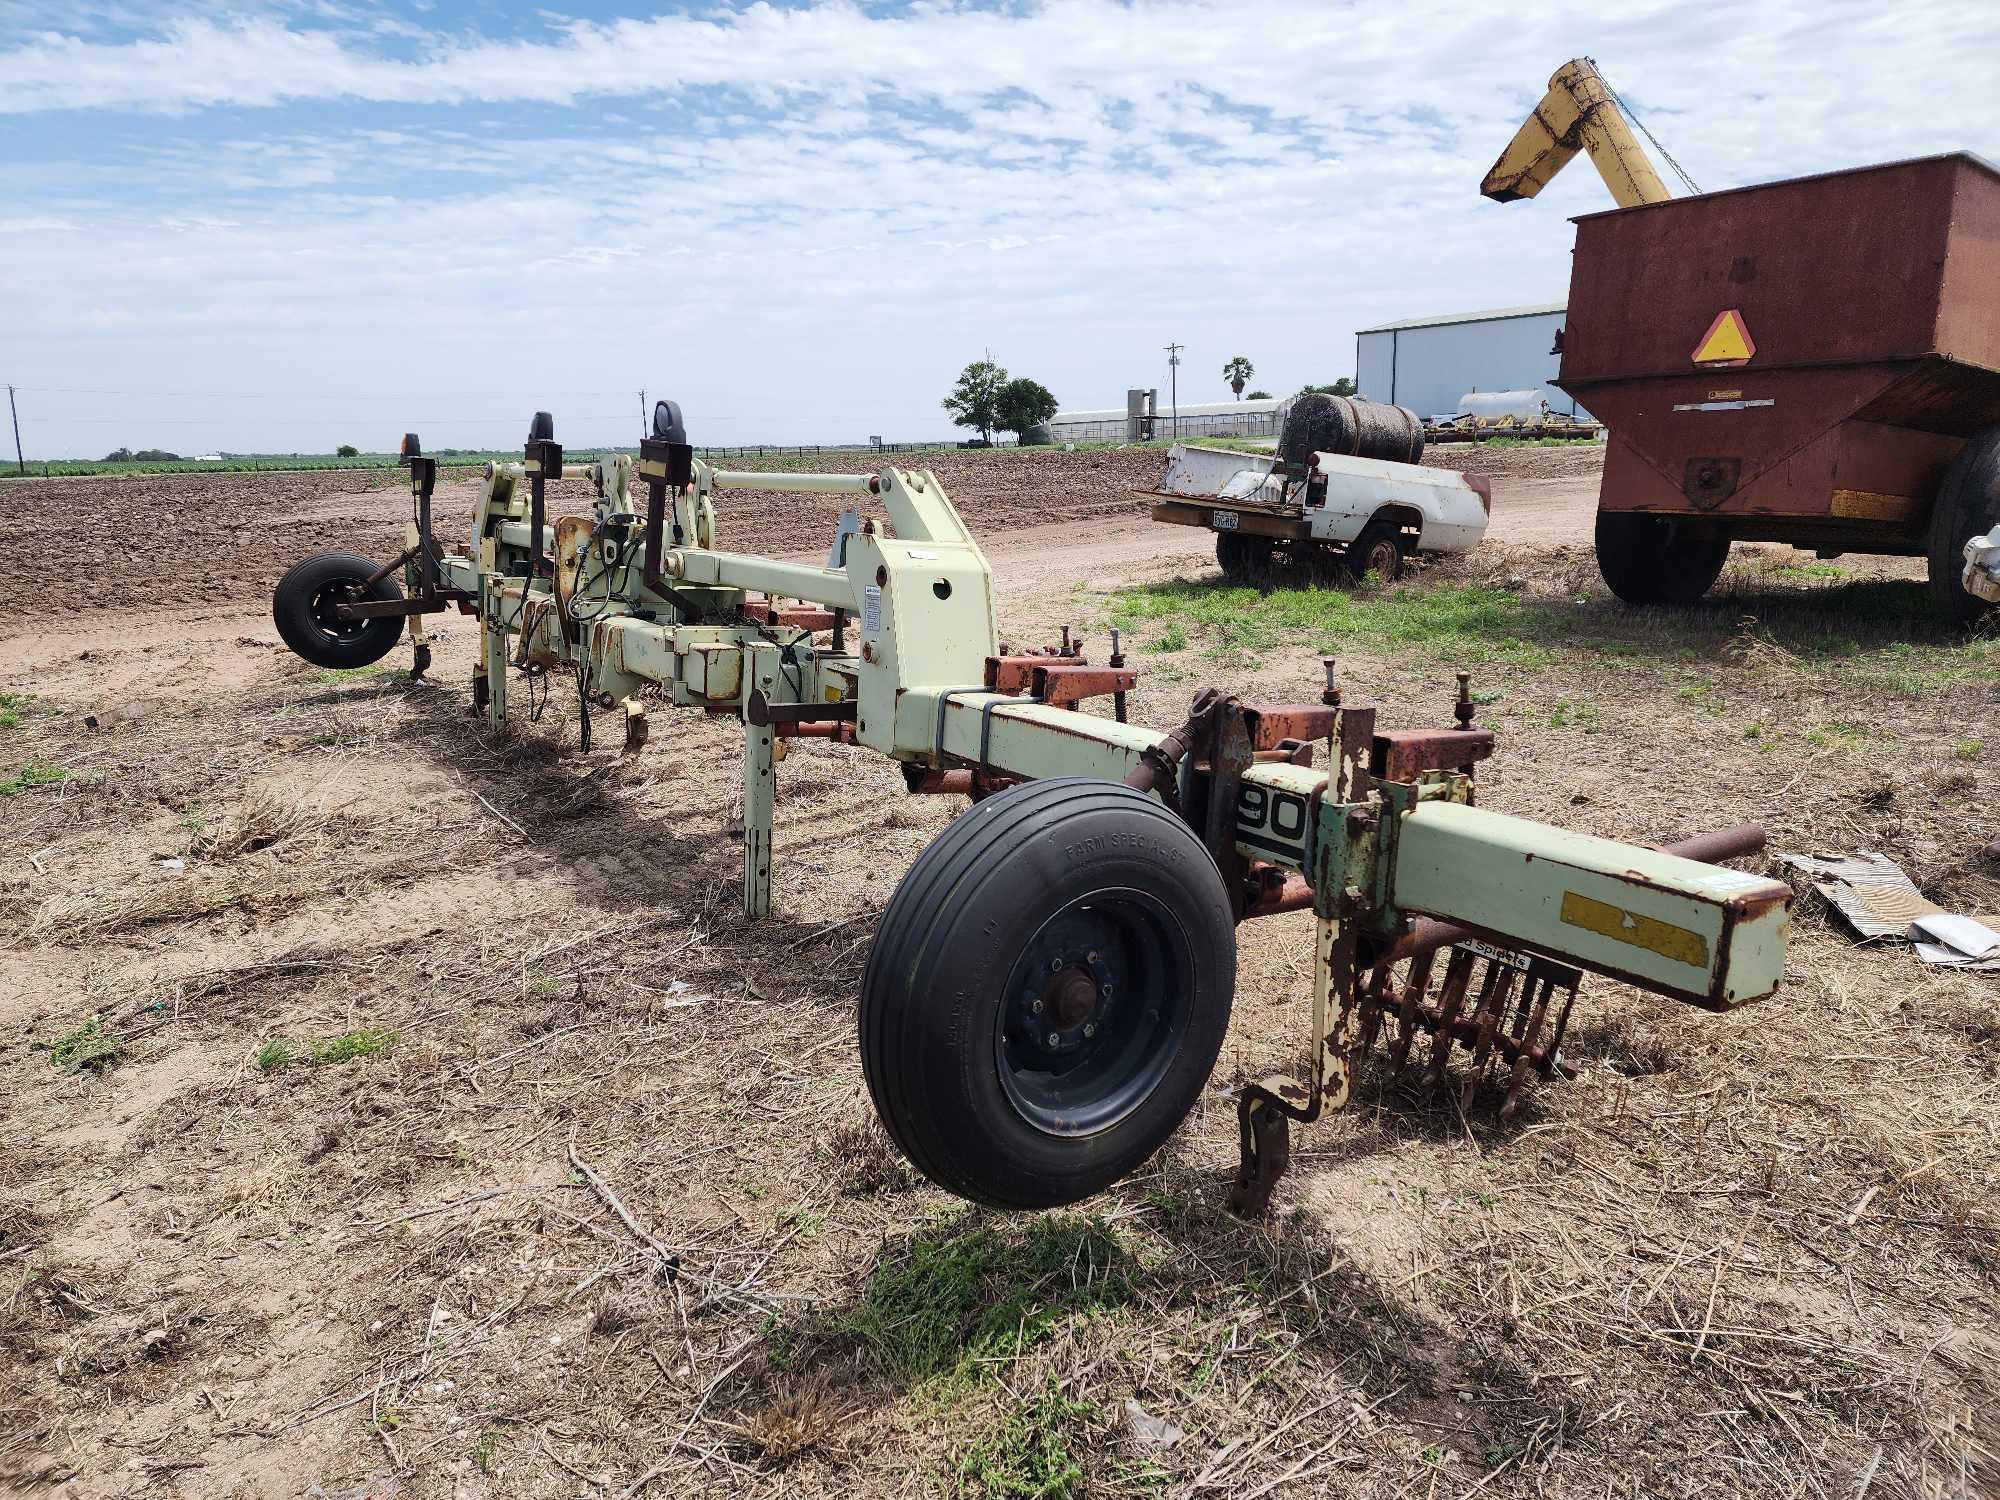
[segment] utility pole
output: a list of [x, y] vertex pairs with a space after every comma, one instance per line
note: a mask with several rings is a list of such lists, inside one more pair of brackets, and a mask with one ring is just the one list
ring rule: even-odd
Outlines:
[[1178, 441], [1177, 369], [1180, 362], [1179, 354], [1186, 346], [1180, 343], [1170, 343], [1165, 350], [1169, 354], [1170, 376], [1170, 399], [1172, 407], [1172, 425], [1174, 439]]
[[646, 401], [646, 392], [644, 388], [640, 388], [638, 393], [641, 416], [641, 431], [642, 439], [650, 435], [650, 424]]
[[25, 474], [25, 466], [22, 452], [18, 421], [18, 414], [15, 403], [15, 388], [11, 383], [8, 387], [9, 401], [17, 452], [17, 469], [21, 474]]

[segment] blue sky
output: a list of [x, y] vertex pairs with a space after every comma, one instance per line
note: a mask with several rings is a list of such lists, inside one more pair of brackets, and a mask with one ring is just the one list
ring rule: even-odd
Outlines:
[[1704, 189], [1956, 148], [2000, 158], [1992, 62], [2000, 52], [2000, 7], [1990, 3], [1747, 5], [1637, 0], [1601, 17], [1580, 7], [1157, 3], [688, 5], [672, 11], [463, 3], [0, 3], [1, 378], [17, 384], [30, 456], [94, 456], [121, 444], [199, 451], [385, 448], [412, 426], [433, 446], [513, 445], [539, 405], [574, 446], [634, 438], [640, 388], [681, 400], [697, 442], [828, 442], [946, 435], [938, 400], [961, 365], [984, 352], [1051, 387], [1066, 408], [1120, 405], [1127, 385], [1167, 385], [1162, 345], [1184, 343], [1183, 399], [1226, 399], [1222, 363], [1243, 352], [1277, 393], [1352, 371], [1354, 328], [1392, 319], [1564, 297], [1572, 214], [1607, 206], [1602, 184], [1579, 164], [1533, 203], [1486, 204], [1477, 181], [1564, 59], [1591, 54]]

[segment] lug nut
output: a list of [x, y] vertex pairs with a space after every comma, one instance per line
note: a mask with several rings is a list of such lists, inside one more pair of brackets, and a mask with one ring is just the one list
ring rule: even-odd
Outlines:
[[1043, 1002], [1038, 998], [1031, 1001], [1031, 1013], [1039, 1015], [1043, 1010]]
[[1093, 1038], [1096, 1033], [1096, 1029], [1095, 1023], [1086, 1023], [1082, 1029], [1082, 1033], [1085, 1038]]
[[1089, 951], [1086, 956], [1087, 963], [1094, 964], [1100, 962], [1100, 955], [1095, 951]]
[[1058, 972], [1063, 966], [1063, 961], [1059, 955], [1050, 959], [1050, 972]]
[[1051, 1032], [1048, 1037], [1048, 1045], [1053, 1048], [1060, 1045], [1060, 1037], [1058, 1033]]

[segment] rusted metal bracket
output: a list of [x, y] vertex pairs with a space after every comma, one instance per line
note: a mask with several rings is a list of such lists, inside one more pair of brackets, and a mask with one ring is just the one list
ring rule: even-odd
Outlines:
[[1202, 734], [1203, 725], [1224, 697], [1216, 688], [1203, 688], [1195, 697], [1188, 720], [1156, 744], [1141, 751], [1137, 763], [1124, 779], [1124, 784], [1142, 792], [1156, 793], [1171, 811], [1181, 815], [1177, 773], [1183, 759]]
[[1466, 729], [1442, 730], [1388, 730], [1375, 732], [1370, 749], [1369, 773], [1380, 780], [1405, 783], [1414, 782], [1426, 771], [1452, 771], [1470, 774], [1475, 764], [1492, 756], [1496, 738], [1491, 730]]
[[1127, 668], [1098, 668], [1080, 664], [1055, 665], [1038, 665], [1032, 669], [1028, 690], [1037, 700], [1054, 707], [1070, 708], [1091, 698], [1121, 695], [1137, 686], [1138, 670]]
[[1206, 720], [1202, 742], [1197, 746], [1196, 781], [1196, 811], [1201, 821], [1195, 826], [1223, 878], [1235, 920], [1241, 922], [1248, 900], [1248, 862], [1237, 847], [1238, 804], [1243, 774], [1256, 762], [1241, 703], [1233, 697], [1221, 698]]
[[770, 625], [802, 629], [812, 633], [835, 629], [837, 612], [824, 606], [794, 602], [781, 605], [759, 593], [746, 596], [740, 608], [742, 618]]
[[1320, 916], [1315, 941], [1312, 1081], [1305, 1084], [1287, 1075], [1272, 1075], [1243, 1088], [1238, 1096], [1239, 1166], [1228, 1202], [1231, 1211], [1243, 1217], [1259, 1217], [1268, 1210], [1273, 1191], [1289, 1164], [1289, 1120], [1311, 1123], [1324, 1112], [1344, 1106], [1351, 1089], [1357, 1015], [1355, 991], [1356, 918], [1361, 894], [1351, 889], [1341, 893], [1333, 916]]

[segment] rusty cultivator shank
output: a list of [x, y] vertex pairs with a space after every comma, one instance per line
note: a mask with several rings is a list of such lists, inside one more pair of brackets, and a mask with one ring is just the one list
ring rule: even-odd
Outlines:
[[[1790, 894], [1783, 884], [1702, 862], [1756, 848], [1757, 830], [1730, 830], [1674, 852], [1583, 836], [1473, 806], [1474, 768], [1494, 750], [1460, 676], [1453, 725], [1433, 730], [1380, 729], [1373, 709], [1343, 703], [1330, 661], [1320, 703], [1260, 705], [1207, 689], [1170, 733], [1126, 722], [1135, 676], [1117, 649], [1098, 666], [1070, 639], [1044, 652], [1008, 653], [997, 642], [991, 569], [933, 473], [890, 469], [867, 475], [732, 474], [696, 461], [676, 406], [661, 402], [639, 455], [566, 468], [547, 413], [535, 416], [522, 463], [488, 465], [469, 538], [447, 549], [431, 533], [436, 463], [406, 438], [414, 505], [406, 552], [387, 566], [342, 553], [305, 559], [278, 585], [274, 614], [288, 645], [313, 663], [350, 668], [386, 654], [407, 620], [419, 672], [429, 663], [423, 617], [456, 606], [481, 624], [474, 702], [502, 732], [515, 673], [573, 672], [585, 707], [621, 715], [629, 751], [641, 747], [654, 703], [728, 713], [743, 722], [744, 910], [769, 912], [777, 742], [812, 735], [864, 746], [899, 762], [911, 791], [968, 794], [974, 805], [917, 858], [881, 917], [858, 1004], [862, 1062], [878, 1112], [899, 1146], [932, 1180], [967, 1198], [1014, 1209], [1068, 1203], [1098, 1192], [1150, 1157], [1200, 1097], [1227, 1030], [1240, 924], [1273, 913], [1310, 910], [1315, 918], [1312, 1053], [1303, 1077], [1271, 1076], [1237, 1091], [1243, 1151], [1234, 1204], [1258, 1212], [1285, 1166], [1289, 1128], [1344, 1103], [1358, 1059], [1371, 1045], [1443, 1082], [1452, 1049], [1471, 1055], [1470, 1082], [1497, 1071], [1510, 1109], [1529, 1073], [1550, 1077], [1582, 970], [1718, 1011], [1771, 993], [1781, 974]], [[852, 496], [822, 567], [720, 550], [716, 498], [727, 489], [812, 491]], [[544, 486], [559, 475], [588, 478], [597, 495], [592, 514], [548, 521]]]

